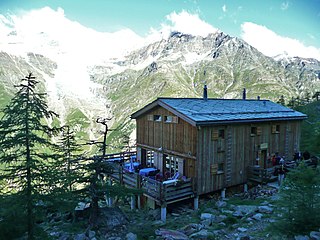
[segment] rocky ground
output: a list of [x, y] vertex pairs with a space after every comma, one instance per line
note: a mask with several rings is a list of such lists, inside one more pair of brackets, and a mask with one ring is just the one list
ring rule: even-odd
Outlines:
[[[234, 239], [245, 240], [254, 239], [258, 240], [269, 239], [289, 239], [272, 231], [272, 225], [275, 221], [275, 217], [276, 201], [278, 197], [278, 189], [270, 186], [259, 186], [249, 190], [247, 193], [234, 194], [225, 199], [221, 199], [218, 195], [207, 196], [200, 199], [199, 210], [195, 211], [192, 209], [191, 202], [186, 201], [182, 203], [173, 205], [168, 207], [167, 221], [165, 223], [160, 220], [160, 209], [151, 210], [147, 209], [137, 210], [130, 210], [128, 205], [120, 208], [103, 208], [102, 215], [98, 228], [89, 230], [85, 228], [85, 224], [82, 220], [75, 224], [68, 223], [64, 223], [62, 229], [57, 220], [52, 220], [54, 224], [46, 229], [53, 239], [65, 240], [69, 239], [80, 240], [95, 240], [102, 239], [117, 240], [126, 239], [130, 240], [141, 239], [164, 239], [168, 240], [201, 239]], [[318, 232], [311, 232], [309, 236], [297, 236], [291, 239], [299, 240], [316, 239], [320, 239], [320, 228]]]

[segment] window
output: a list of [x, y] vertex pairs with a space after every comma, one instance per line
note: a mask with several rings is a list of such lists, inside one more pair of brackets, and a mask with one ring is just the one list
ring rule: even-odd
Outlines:
[[224, 173], [224, 163], [218, 163], [218, 165], [217, 174], [221, 174]]
[[162, 120], [162, 119], [161, 115], [153, 115], [153, 120], [156, 122], [161, 122]]
[[174, 116], [164, 116], [164, 122], [167, 123], [178, 123], [178, 117]]
[[280, 133], [280, 124], [275, 124], [273, 125], [272, 126], [272, 133]]
[[148, 167], [153, 167], [154, 165], [154, 153], [153, 151], [149, 151], [149, 149], [146, 153], [146, 163]]
[[255, 136], [257, 133], [257, 127], [251, 127], [251, 136]]
[[215, 141], [219, 139], [224, 139], [225, 137], [225, 130], [223, 129], [214, 129], [212, 130], [211, 139], [213, 141]]
[[224, 139], [225, 137], [225, 133], [224, 129], [219, 129], [218, 132], [218, 136], [220, 139]]

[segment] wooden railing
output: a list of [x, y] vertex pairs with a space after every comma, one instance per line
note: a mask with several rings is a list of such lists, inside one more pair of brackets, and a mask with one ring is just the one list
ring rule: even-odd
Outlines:
[[264, 169], [259, 167], [249, 166], [248, 169], [248, 180], [256, 182], [265, 184], [272, 181], [276, 180], [277, 177], [273, 175], [274, 173], [274, 168], [268, 168]]
[[192, 198], [194, 195], [192, 179], [180, 180], [169, 182], [169, 183], [157, 181], [153, 179], [148, 177], [142, 176], [136, 173], [128, 173], [119, 171], [121, 172], [115, 172], [110, 176], [119, 182], [124, 185], [130, 188], [135, 188], [142, 189], [144, 195], [154, 200], [159, 204], [165, 203], [168, 204], [190, 198]]

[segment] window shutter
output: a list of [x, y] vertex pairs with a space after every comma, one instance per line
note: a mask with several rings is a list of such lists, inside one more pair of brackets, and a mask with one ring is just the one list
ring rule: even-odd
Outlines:
[[149, 121], [153, 121], [153, 115], [147, 115], [147, 120]]
[[218, 171], [218, 164], [212, 164], [210, 167], [210, 171], [211, 175], [216, 175]]
[[178, 117], [177, 116], [173, 116], [172, 119], [172, 123], [178, 123]]
[[257, 127], [257, 135], [261, 135], [262, 131], [261, 127]]
[[214, 141], [218, 140], [219, 136], [219, 131], [217, 129], [213, 129], [212, 132], [212, 141]]

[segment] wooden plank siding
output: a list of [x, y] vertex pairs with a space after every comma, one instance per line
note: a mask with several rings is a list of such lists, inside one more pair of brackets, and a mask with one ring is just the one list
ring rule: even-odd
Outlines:
[[[270, 160], [272, 155], [278, 152], [281, 156], [285, 155], [287, 159], [291, 159], [295, 151], [299, 151], [300, 141], [301, 120], [260, 122], [233, 123], [221, 125], [216, 125], [196, 127], [179, 118], [177, 122], [173, 122], [169, 123], [165, 122], [165, 116], [172, 116], [177, 117], [173, 113], [164, 108], [158, 106], [137, 118], [137, 145], [145, 149], [162, 152], [161, 154], [176, 156], [184, 160], [184, 175], [190, 178], [194, 178], [197, 187], [197, 191], [199, 195], [216, 191], [231, 186], [247, 183], [248, 167], [258, 165], [262, 168], [269, 168], [271, 164]], [[150, 116], [161, 115], [161, 121], [156, 121]]]
[[[170, 155], [175, 155], [179, 157], [183, 155], [184, 163], [184, 175], [188, 177], [195, 177], [196, 171], [195, 172], [196, 166], [195, 161], [197, 150], [196, 152], [197, 128], [191, 125], [183, 120], [179, 118], [177, 123], [166, 123], [164, 120], [164, 116], [174, 116], [174, 114], [167, 110], [161, 107], [157, 107], [151, 111], [141, 117], [137, 119], [137, 144], [145, 148], [149, 148], [151, 150], [155, 150], [162, 148], [163, 153]], [[159, 122], [147, 120], [149, 115], [161, 115], [162, 119]], [[177, 155], [180, 153], [182, 155]]]
[[[240, 184], [247, 182], [247, 176], [248, 166], [252, 166], [257, 163], [263, 168], [268, 168], [271, 164], [270, 159], [272, 154], [277, 152], [281, 155], [285, 155], [287, 159], [292, 159], [294, 152], [299, 150], [300, 138], [300, 127], [301, 121], [280, 121], [278, 122], [272, 122], [233, 124], [222, 126], [201, 127], [198, 133], [197, 171], [197, 184], [198, 194], [203, 194], [223, 189], [223, 188]], [[227, 182], [227, 158], [231, 157], [230, 182]], [[218, 130], [224, 130], [224, 138], [213, 139], [212, 137]], [[223, 172], [211, 173], [219, 163], [223, 163]], [[279, 132], [273, 134], [272, 129], [272, 125], [279, 125]], [[257, 134], [252, 134], [252, 127], [260, 128]]]

